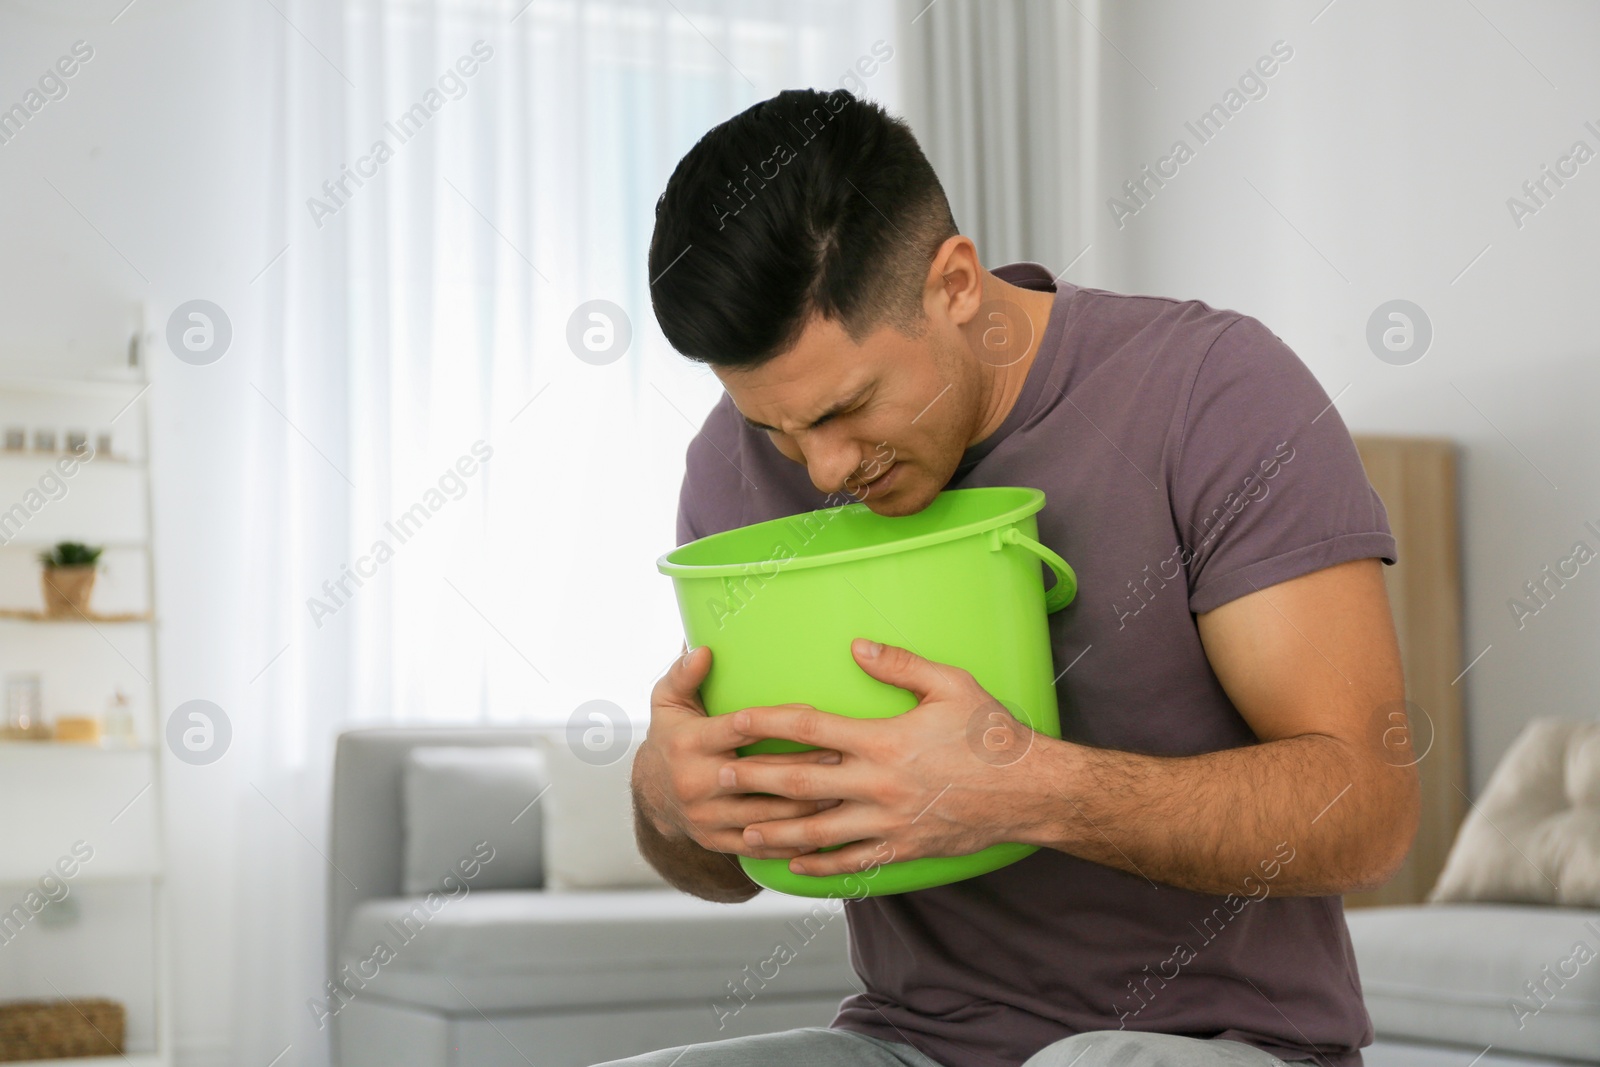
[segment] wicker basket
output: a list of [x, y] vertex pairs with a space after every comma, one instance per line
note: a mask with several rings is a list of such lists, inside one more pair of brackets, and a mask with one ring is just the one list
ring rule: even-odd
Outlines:
[[0, 1061], [10, 1061], [120, 1055], [123, 1050], [125, 1027], [125, 1008], [120, 1002], [99, 998], [83, 998], [74, 1000], [18, 1001], [0, 1003]]

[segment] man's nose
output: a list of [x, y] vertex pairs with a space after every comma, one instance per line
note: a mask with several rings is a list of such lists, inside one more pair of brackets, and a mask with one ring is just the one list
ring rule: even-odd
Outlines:
[[808, 473], [814, 485], [824, 493], [848, 493], [852, 486], [860, 483], [860, 452], [848, 441], [823, 441], [814, 438], [801, 443]]

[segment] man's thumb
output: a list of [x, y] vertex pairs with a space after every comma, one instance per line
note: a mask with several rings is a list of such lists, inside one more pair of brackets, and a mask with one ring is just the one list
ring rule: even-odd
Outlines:
[[701, 645], [690, 649], [675, 661], [670, 670], [673, 686], [680, 694], [691, 698], [709, 673], [712, 657], [709, 646]]
[[929, 661], [902, 647], [879, 643], [859, 637], [852, 642], [852, 651], [858, 663], [864, 671], [875, 679], [912, 692], [920, 702], [926, 699], [939, 683], [937, 667]]

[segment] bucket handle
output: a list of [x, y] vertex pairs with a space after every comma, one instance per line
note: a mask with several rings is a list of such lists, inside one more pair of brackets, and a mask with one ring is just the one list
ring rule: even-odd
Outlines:
[[1074, 600], [1077, 590], [1077, 581], [1074, 572], [1061, 556], [1034, 539], [1030, 538], [1013, 526], [1005, 528], [1000, 534], [1001, 541], [1024, 549], [1041, 559], [1056, 575], [1056, 583], [1047, 591], [1045, 604], [1047, 613], [1053, 613], [1066, 607]]

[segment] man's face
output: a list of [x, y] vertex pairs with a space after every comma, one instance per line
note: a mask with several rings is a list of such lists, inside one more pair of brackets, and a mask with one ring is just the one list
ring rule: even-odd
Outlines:
[[749, 422], [760, 424], [774, 444], [788, 459], [804, 464], [814, 485], [823, 493], [845, 493], [882, 515], [907, 515], [925, 508], [950, 480], [973, 432], [976, 384], [960, 355], [961, 334], [945, 322], [943, 330], [931, 320], [921, 337], [908, 337], [889, 326], [880, 326], [856, 345], [838, 322], [814, 317], [791, 350], [754, 369], [714, 368], [737, 408]]

